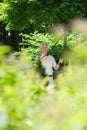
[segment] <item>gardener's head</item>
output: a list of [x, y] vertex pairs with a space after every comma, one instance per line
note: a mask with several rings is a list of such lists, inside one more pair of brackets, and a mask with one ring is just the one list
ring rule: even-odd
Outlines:
[[41, 47], [41, 50], [44, 55], [46, 55], [48, 51], [48, 45], [45, 43], [43, 43]]

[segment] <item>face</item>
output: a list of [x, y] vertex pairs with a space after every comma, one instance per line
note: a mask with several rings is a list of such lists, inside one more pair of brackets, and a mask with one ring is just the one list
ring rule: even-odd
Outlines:
[[41, 48], [43, 54], [46, 55], [48, 51], [48, 46], [45, 44], [43, 44]]

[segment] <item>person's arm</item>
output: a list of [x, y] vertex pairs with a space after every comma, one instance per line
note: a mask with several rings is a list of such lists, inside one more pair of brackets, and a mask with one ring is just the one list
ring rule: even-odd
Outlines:
[[57, 70], [58, 70], [63, 62], [63, 59], [59, 59], [58, 65], [57, 63], [55, 67], [54, 65], [54, 69]]

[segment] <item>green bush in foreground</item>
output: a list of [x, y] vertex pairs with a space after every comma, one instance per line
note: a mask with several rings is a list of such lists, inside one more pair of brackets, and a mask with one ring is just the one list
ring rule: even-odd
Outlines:
[[86, 95], [87, 89], [87, 66], [85, 63], [82, 67], [81, 63], [78, 67], [78, 63], [77, 65], [71, 65], [66, 68], [66, 72], [59, 75], [58, 79], [56, 79], [54, 86], [47, 86], [45, 85], [47, 80], [46, 77], [43, 81], [40, 77], [38, 73], [36, 73], [32, 64], [29, 56], [28, 56], [26, 51], [22, 52], [21, 53], [20, 57], [17, 58], [13, 55], [9, 55], [7, 58], [4, 51], [2, 52], [3, 56], [3, 60], [1, 57], [0, 62], [1, 62], [0, 67], [0, 130], [86, 130], [87, 128], [87, 93]]
[[[6, 52], [2, 51], [3, 57], [0, 62], [1, 62], [0, 67], [0, 129], [3, 130], [19, 130], [26, 129], [26, 130], [30, 129], [31, 126], [32, 125], [27, 122], [31, 121], [32, 116], [31, 118], [32, 113], [30, 112], [35, 105], [37, 104], [40, 97], [45, 92], [44, 83], [46, 81], [41, 82], [41, 80], [39, 74], [35, 74], [37, 73], [31, 68], [33, 68], [32, 65], [29, 60], [30, 60], [30, 58], [25, 52], [21, 53], [20, 58], [16, 58], [14, 54], [9, 54], [9, 55], [5, 57], [5, 53]], [[7, 46], [7, 50], [9, 51], [8, 48]], [[4, 50], [4, 49], [5, 48], [1, 49]]]

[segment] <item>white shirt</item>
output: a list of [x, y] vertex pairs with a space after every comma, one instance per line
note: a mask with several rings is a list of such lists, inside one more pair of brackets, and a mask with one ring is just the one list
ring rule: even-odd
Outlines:
[[53, 73], [53, 67], [55, 67], [57, 65], [55, 60], [53, 56], [49, 55], [48, 55], [47, 59], [43, 60], [42, 61], [42, 65], [45, 69], [47, 75], [52, 75]]

